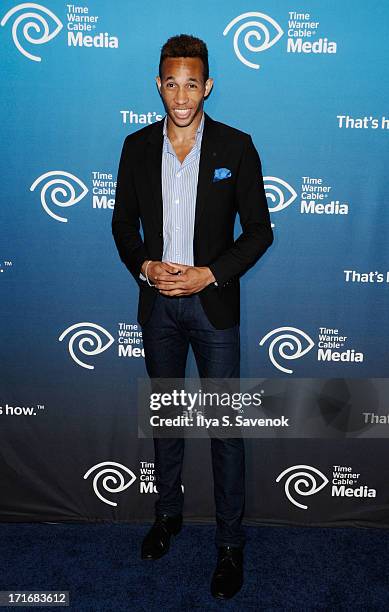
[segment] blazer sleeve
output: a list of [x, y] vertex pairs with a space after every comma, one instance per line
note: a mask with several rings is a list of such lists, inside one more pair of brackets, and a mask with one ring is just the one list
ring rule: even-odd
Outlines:
[[112, 219], [112, 232], [120, 258], [139, 284], [139, 276], [142, 264], [145, 260], [149, 259], [140, 231], [139, 205], [133, 181], [131, 166], [130, 141], [128, 135], [124, 142], [121, 154], [118, 171], [115, 204]]
[[248, 134], [238, 170], [236, 185], [236, 201], [242, 232], [230, 248], [223, 253], [213, 262], [209, 266], [218, 284], [219, 288], [235, 277], [239, 277], [255, 264], [273, 242], [273, 235], [264, 187], [260, 159], [250, 136]]

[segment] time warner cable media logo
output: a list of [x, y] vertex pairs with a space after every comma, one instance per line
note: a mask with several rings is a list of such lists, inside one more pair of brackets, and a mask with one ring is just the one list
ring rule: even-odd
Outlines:
[[[159, 494], [156, 486], [155, 465], [153, 461], [139, 460], [138, 476], [128, 467], [120, 463], [113, 461], [104, 461], [96, 464], [89, 468], [83, 476], [83, 480], [87, 480], [93, 473], [94, 475], [92, 482], [93, 490], [97, 497], [104, 503], [113, 506], [119, 505], [107, 496], [107, 493], [111, 498], [113, 494], [121, 493], [130, 487], [138, 480], [139, 487], [136, 489], [139, 494]], [[181, 483], [181, 488], [184, 493], [184, 485]]]
[[263, 180], [270, 213], [278, 213], [290, 207], [298, 197], [300, 201], [299, 214], [306, 216], [314, 215], [317, 216], [324, 216], [332, 215], [336, 217], [341, 217], [349, 214], [349, 202], [343, 200], [337, 199], [338, 196], [333, 193], [334, 187], [323, 178], [319, 176], [310, 176], [306, 175], [301, 177], [301, 181], [298, 191], [292, 185], [281, 178], [274, 176], [264, 176]]
[[[296, 191], [287, 182], [280, 178], [272, 176], [265, 176], [263, 178], [265, 193], [267, 199], [269, 211], [271, 214], [282, 210], [287, 207], [296, 199], [297, 195]], [[271, 223], [272, 227], [274, 227], [274, 223]]]
[[[85, 322], [76, 323], [66, 328], [59, 336], [58, 341], [61, 342], [67, 338], [69, 355], [76, 364], [84, 369], [94, 370], [95, 366], [85, 361], [85, 357], [90, 358], [101, 354], [111, 347], [115, 340], [113, 336], [103, 327], [95, 323]], [[117, 357], [144, 358], [144, 354], [142, 333], [137, 323], [130, 323], [118, 322], [117, 353]]]
[[127, 467], [122, 464], [112, 461], [106, 461], [93, 465], [83, 476], [85, 481], [89, 476], [95, 472], [93, 479], [93, 489], [97, 497], [103, 502], [112, 506], [118, 506], [117, 502], [111, 500], [106, 497], [106, 493], [120, 493], [127, 489], [135, 482], [136, 478], [135, 474]]
[[[30, 187], [30, 191], [34, 191], [39, 184], [43, 183], [41, 187], [40, 198], [42, 206], [46, 213], [54, 219], [61, 222], [67, 222], [68, 218], [55, 213], [51, 208], [53, 205], [62, 208], [66, 208], [74, 205], [81, 201], [88, 192], [88, 189], [82, 181], [73, 174], [61, 170], [57, 170], [44, 173], [35, 180]], [[81, 189], [80, 193], [76, 196], [76, 188]], [[70, 182], [73, 181], [75, 185]]]
[[54, 211], [56, 207], [67, 208], [79, 203], [89, 192], [91, 195], [92, 210], [114, 210], [116, 188], [117, 184], [112, 172], [102, 171], [101, 169], [91, 171], [89, 183], [89, 187], [79, 178], [75, 174], [62, 170], [56, 170], [44, 173], [37, 178], [30, 187], [30, 191], [35, 191], [40, 184], [40, 201], [45, 212], [53, 219], [60, 222], [66, 223], [68, 218]]
[[[309, 509], [307, 504], [303, 503], [305, 497], [314, 495], [323, 490], [330, 481], [320, 470], [310, 465], [301, 464], [289, 467], [282, 471], [277, 477], [275, 482], [280, 483], [285, 477], [284, 486], [284, 491], [286, 496], [290, 503], [299, 508], [305, 510]], [[365, 498], [376, 497], [376, 490], [360, 483], [360, 479], [361, 473], [355, 471], [352, 466], [346, 465], [333, 465], [331, 479], [331, 497], [360, 498]]]
[[[316, 344], [307, 333], [298, 328], [285, 326], [274, 329], [268, 332], [259, 342], [259, 346], [262, 347], [269, 341], [268, 352], [270, 361], [276, 369], [287, 374], [293, 374], [293, 369], [287, 366], [290, 361], [297, 360], [308, 354]], [[318, 362], [342, 363], [343, 366], [346, 363], [356, 364], [364, 362], [364, 353], [350, 346], [350, 338], [337, 328], [330, 328], [323, 326], [318, 328], [317, 353], [316, 358]]]
[[[247, 12], [237, 16], [228, 23], [223, 32], [223, 36], [227, 36], [237, 25], [233, 38], [233, 48], [238, 59], [246, 66], [253, 69], [260, 69], [260, 64], [249, 59], [250, 55], [265, 51], [271, 48], [282, 38], [284, 31], [278, 22], [267, 14], [260, 12]], [[286, 22], [287, 36], [286, 53], [319, 54], [333, 54], [337, 52], [337, 42], [329, 41], [327, 37], [318, 37], [320, 22], [314, 19], [309, 12], [299, 13], [295, 11], [289, 11]]]
[[[37, 3], [26, 2], [16, 5], [5, 14], [0, 22], [1, 26], [6, 26], [15, 17], [11, 30], [13, 42], [22, 55], [35, 62], [41, 62], [42, 58], [32, 52], [35, 45], [42, 45], [54, 39], [60, 33], [64, 26], [59, 17], [46, 7]], [[119, 39], [107, 32], [97, 31], [101, 25], [101, 15], [91, 14], [88, 6], [83, 5], [65, 4], [64, 8], [66, 12], [65, 16], [67, 35], [67, 47], [119, 48]]]

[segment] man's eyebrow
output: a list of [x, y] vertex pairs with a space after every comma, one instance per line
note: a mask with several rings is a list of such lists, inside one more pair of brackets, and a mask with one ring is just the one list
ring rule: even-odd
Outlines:
[[[167, 75], [164, 79], [165, 81], [170, 80], [175, 80], [175, 77], [172, 75], [168, 76]], [[189, 81], [198, 83], [201, 82], [197, 79], [193, 77], [191, 77], [187, 79]]]

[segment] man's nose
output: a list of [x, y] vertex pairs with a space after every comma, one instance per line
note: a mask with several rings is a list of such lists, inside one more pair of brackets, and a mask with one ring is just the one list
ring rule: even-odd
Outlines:
[[188, 96], [187, 92], [184, 88], [180, 88], [176, 90], [175, 102], [179, 104], [185, 104], [188, 100]]

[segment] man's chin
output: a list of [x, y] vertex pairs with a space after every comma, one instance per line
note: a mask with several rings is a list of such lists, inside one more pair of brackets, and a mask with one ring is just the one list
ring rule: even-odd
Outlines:
[[187, 117], [182, 117], [184, 118], [179, 117], [173, 113], [168, 113], [169, 117], [174, 124], [175, 125], [182, 128], [187, 127], [192, 123], [195, 118], [197, 114], [198, 113], [192, 113]]

